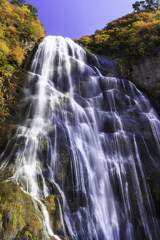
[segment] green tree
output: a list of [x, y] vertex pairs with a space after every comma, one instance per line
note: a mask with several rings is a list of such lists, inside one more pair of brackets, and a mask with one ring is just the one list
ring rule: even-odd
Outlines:
[[30, 15], [32, 15], [36, 21], [38, 15], [38, 11], [37, 8], [33, 7], [33, 5], [29, 4], [25, 4], [28, 8], [30, 11]]
[[144, 5], [144, 7], [145, 9], [143, 10], [155, 10], [155, 0], [146, 0], [147, 5]]
[[13, 0], [10, 2], [13, 6], [14, 5], [21, 7], [23, 7], [21, 6], [25, 4], [25, 0]]
[[138, 11], [153, 10], [157, 10], [159, 7], [159, 0], [146, 0], [144, 1], [137, 1], [133, 4], [132, 5], [132, 6], [134, 10], [135, 11], [140, 12]]
[[37, 12], [38, 14], [38, 10], [34, 7], [32, 6], [34, 5], [29, 4], [25, 4], [31, 12], [32, 13], [36, 14]]
[[158, 10], [160, 5], [160, 1], [158, 0], [157, 0], [155, 4], [155, 8]]
[[136, 10], [137, 12], [140, 11], [140, 3], [141, 2], [137, 1], [133, 4], [132, 5], [132, 6], [135, 12]]
[[38, 11], [37, 8], [33, 7], [34, 6], [30, 4], [26, 4], [26, 1], [24, 0], [13, 0], [10, 2], [13, 6], [14, 5], [21, 7], [24, 5], [27, 6], [30, 11], [30, 15], [32, 15], [36, 21], [38, 15]]

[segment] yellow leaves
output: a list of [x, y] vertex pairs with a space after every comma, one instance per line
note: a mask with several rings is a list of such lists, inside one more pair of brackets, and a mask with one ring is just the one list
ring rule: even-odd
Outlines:
[[138, 28], [142, 26], [144, 22], [142, 21], [137, 21], [132, 24], [133, 27]]
[[7, 92], [11, 87], [11, 83], [8, 88], [4, 88], [2, 79], [5, 77], [11, 77], [15, 69], [22, 64], [22, 62], [25, 56], [24, 46], [20, 47], [21, 40], [28, 41], [28, 45], [32, 39], [32, 35], [36, 42], [40, 38], [45, 36], [45, 32], [39, 20], [35, 20], [33, 16], [31, 16], [29, 9], [25, 5], [21, 8], [10, 4], [9, 0], [0, 0], [0, 123], [3, 122], [9, 113], [6, 106], [6, 99], [9, 100], [9, 96]]
[[75, 40], [91, 50], [91, 51], [108, 56], [117, 57], [123, 55], [125, 62], [131, 62], [135, 64], [135, 62], [139, 62], [140, 58], [146, 55], [153, 54], [154, 51], [155, 55], [159, 49], [160, 51], [160, 9], [155, 12], [151, 11], [146, 12], [134, 13], [128, 14], [119, 19], [113, 21], [107, 24], [107, 25], [104, 29], [97, 32], [93, 35], [84, 37], [80, 39]]
[[2, 23], [0, 23], [0, 38], [3, 38], [4, 36], [4, 32], [5, 34], [4, 29]]
[[30, 13], [30, 9], [29, 11], [28, 6], [24, 5], [22, 7], [23, 12], [24, 11]]
[[12, 9], [9, 5], [7, 8], [7, 12], [10, 13], [12, 12]]
[[108, 41], [108, 40], [110, 36], [111, 35], [103, 35], [102, 38], [102, 42], [104, 42]]
[[8, 55], [10, 51], [10, 50], [5, 41], [0, 40], [0, 51], [4, 53], [2, 54]]
[[160, 10], [158, 10], [157, 9], [156, 14], [160, 14]]
[[80, 41], [77, 39], [75, 39], [75, 42], [79, 42], [84, 45], [87, 45], [91, 43], [92, 41], [91, 37], [89, 36], [85, 36], [80, 39], [82, 41]]
[[13, 34], [13, 32], [16, 33], [17, 31], [14, 26], [8, 26], [8, 30], [12, 32]]
[[14, 58], [18, 65], [20, 65], [21, 64], [23, 59], [24, 59], [24, 56], [25, 50], [19, 46], [15, 46], [17, 47], [14, 47], [12, 51], [13, 53]]
[[36, 41], [40, 38], [45, 36], [45, 32], [39, 20], [38, 19], [36, 20], [30, 15], [30, 11], [27, 6], [23, 5], [21, 10], [21, 8], [20, 7], [13, 5], [8, 2], [8, 0], [0, 0], [1, 1], [0, 8], [0, 74], [4, 76], [9, 76], [13, 71], [17, 64], [19, 67], [20, 65], [21, 64], [25, 54], [24, 47], [20, 47], [20, 43], [21, 37], [25, 41], [27, 40], [28, 42], [33, 40], [34, 39]]
[[97, 33], [94, 37], [95, 43], [99, 43], [100, 41], [101, 36], [98, 34]]
[[127, 20], [126, 19], [122, 19], [122, 23], [127, 23]]

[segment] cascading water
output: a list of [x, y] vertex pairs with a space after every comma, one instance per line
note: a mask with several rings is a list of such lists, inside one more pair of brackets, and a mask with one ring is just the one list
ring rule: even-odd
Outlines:
[[[24, 191], [29, 193], [36, 200], [43, 199], [50, 195], [58, 192], [63, 204], [58, 200], [61, 229], [61, 234], [65, 239], [68, 233], [73, 240], [159, 240], [159, 231], [143, 165], [144, 159], [155, 162], [160, 150], [160, 122], [148, 99], [128, 81], [100, 75], [97, 69], [89, 67], [86, 63], [86, 51], [68, 38], [50, 36], [45, 38], [38, 48], [31, 67], [24, 91], [24, 97], [21, 102], [21, 120], [16, 133], [10, 141], [1, 157], [1, 172], [14, 161], [14, 175], [8, 181], [16, 181]], [[60, 239], [53, 230], [45, 207], [42, 205], [43, 213], [45, 217], [46, 235]], [[15, 144], [11, 148], [14, 139]], [[151, 153], [154, 148], [154, 154]]]

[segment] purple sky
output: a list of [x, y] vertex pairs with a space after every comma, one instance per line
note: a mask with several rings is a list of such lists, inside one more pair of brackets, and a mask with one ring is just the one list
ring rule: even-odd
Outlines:
[[133, 12], [132, 5], [137, 0], [75, 0], [26, 0], [26, 4], [27, 3], [31, 4], [38, 9], [38, 16], [46, 31], [46, 35], [59, 35], [64, 37], [68, 37], [72, 39], [79, 38], [86, 35], [90, 35], [94, 33], [97, 29], [101, 29], [109, 22], [125, 15], [129, 13]]

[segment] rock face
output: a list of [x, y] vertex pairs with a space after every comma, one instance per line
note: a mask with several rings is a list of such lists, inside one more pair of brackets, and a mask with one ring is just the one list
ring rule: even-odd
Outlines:
[[[96, 61], [93, 55], [88, 53], [87, 56], [87, 60], [89, 64], [95, 64], [98, 59], [99, 65], [96, 66], [104, 76], [112, 77], [114, 76], [118, 78], [126, 78], [133, 82], [137, 88], [146, 92], [152, 104], [157, 111], [160, 116], [160, 102], [158, 98], [155, 98], [160, 96], [160, 57], [152, 57], [148, 58], [142, 63], [138, 65], [133, 65], [131, 69], [126, 69], [121, 65], [114, 61], [98, 55], [96, 55], [97, 59]], [[143, 163], [143, 165], [146, 172], [150, 189], [151, 194], [153, 199], [156, 213], [160, 220], [160, 177], [159, 179], [160, 173], [160, 166], [159, 161], [157, 156], [157, 163], [151, 162], [149, 159], [147, 163], [146, 157]], [[154, 145], [156, 144], [151, 144], [153, 141], [149, 132], [145, 131], [144, 127], [142, 134], [145, 140], [150, 146], [150, 152], [154, 151]], [[131, 114], [133, 118], [137, 113], [133, 111]], [[143, 149], [141, 141], [139, 139], [139, 145]], [[131, 119], [126, 119], [126, 124], [128, 124]], [[142, 151], [141, 153], [142, 157], [144, 154]], [[138, 128], [138, 125], [135, 126]]]
[[[141, 90], [146, 92], [155, 97], [160, 97], [160, 56], [155, 57], [151, 57], [145, 58], [143, 62], [142, 62], [138, 65], [133, 65], [129, 68], [131, 69], [126, 68], [116, 61], [112, 59], [110, 60], [104, 57], [97, 55], [96, 54], [99, 63], [99, 67], [97, 63], [97, 66], [102, 74], [102, 75], [106, 76], [110, 76], [107, 74], [113, 74], [114, 77], [130, 80], [137, 88]], [[94, 63], [93, 58], [88, 53], [88, 62], [92, 64]]]
[[[16, 183], [12, 182], [1, 182], [0, 185], [0, 239], [4, 238], [5, 239], [11, 240], [17, 237], [21, 239], [25, 238], [30, 239], [37, 239], [41, 240], [44, 239], [48, 239], [55, 240], [55, 238], [51, 236], [47, 238], [47, 233], [44, 224], [44, 218], [42, 208], [40, 202], [36, 201], [28, 194], [21, 190], [21, 189]], [[56, 196], [54, 195], [50, 195], [45, 199], [41, 200], [46, 207], [48, 211], [50, 218], [51, 224], [54, 231], [59, 233], [59, 237], [61, 234], [61, 230], [63, 227], [60, 222], [59, 215], [60, 217], [58, 201], [60, 201], [60, 195]], [[70, 238], [66, 236], [65, 240], [69, 240]], [[64, 239], [62, 235], [60, 239]]]
[[10, 240], [15, 238], [16, 237], [21, 237], [19, 238], [28, 237], [31, 239], [35, 238], [33, 237], [38, 237], [38, 239], [42, 239], [42, 237], [44, 234], [43, 223], [42, 225], [43, 220], [43, 216], [39, 209], [35, 209], [35, 204], [32, 199], [30, 195], [23, 192], [17, 184], [12, 182], [9, 182], [5, 183], [1, 183], [0, 186], [0, 236], [7, 237], [5, 238]]
[[[98, 55], [96, 55], [99, 62], [100, 72], [103, 74], [101, 75], [108, 76], [113, 77], [113, 76], [119, 78], [121, 77], [121, 73], [119, 68], [118, 67], [117, 63], [113, 59], [109, 59]], [[111, 75], [112, 73], [112, 76]]]
[[130, 69], [126, 68], [120, 64], [115, 65], [115, 68], [119, 70], [120, 74], [119, 75], [120, 78], [124, 78], [129, 80], [139, 89], [146, 92], [151, 95], [155, 97], [160, 97], [160, 55], [152, 57], [147, 57], [139, 64], [130, 66]]
[[94, 66], [99, 69], [99, 70], [103, 76], [107, 76], [114, 77], [112, 76], [119, 78], [121, 77], [121, 72], [119, 67], [116, 61], [112, 60], [114, 59], [109, 59], [105, 57], [101, 56], [97, 54], [93, 54], [85, 49], [87, 54], [87, 63], [92, 67]]
[[156, 57], [145, 58], [147, 59], [142, 63], [139, 65], [133, 65], [132, 67], [131, 76], [131, 80], [138, 88], [146, 90], [149, 93], [155, 96], [159, 97], [160, 95], [160, 56]]

